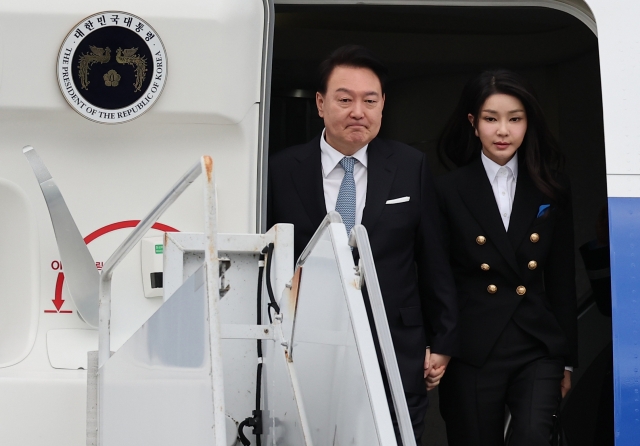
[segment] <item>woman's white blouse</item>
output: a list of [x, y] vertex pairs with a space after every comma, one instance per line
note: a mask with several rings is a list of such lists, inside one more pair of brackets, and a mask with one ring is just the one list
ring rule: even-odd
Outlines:
[[482, 162], [493, 190], [496, 201], [505, 229], [508, 230], [509, 224], [516, 188], [518, 169], [518, 165], [517, 154], [503, 166], [501, 166], [490, 159], [482, 152], [481, 156]]

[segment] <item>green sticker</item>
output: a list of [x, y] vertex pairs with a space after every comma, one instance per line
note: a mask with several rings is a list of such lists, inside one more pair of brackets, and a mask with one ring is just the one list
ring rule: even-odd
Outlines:
[[155, 253], [158, 254], [162, 254], [163, 252], [163, 245], [161, 244], [156, 244], [155, 247]]

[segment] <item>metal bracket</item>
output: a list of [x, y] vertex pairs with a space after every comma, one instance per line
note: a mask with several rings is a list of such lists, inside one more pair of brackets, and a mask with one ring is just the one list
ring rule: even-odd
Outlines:
[[220, 295], [220, 298], [224, 297], [230, 289], [230, 284], [226, 282], [225, 273], [231, 266], [231, 260], [225, 257], [223, 258], [219, 258], [219, 265], [220, 287], [219, 291]]
[[354, 273], [356, 277], [356, 284], [355, 284], [357, 289], [360, 290], [364, 287], [365, 283], [365, 271], [362, 264], [362, 259], [359, 259], [358, 264], [357, 266], [354, 266], [355, 273]]

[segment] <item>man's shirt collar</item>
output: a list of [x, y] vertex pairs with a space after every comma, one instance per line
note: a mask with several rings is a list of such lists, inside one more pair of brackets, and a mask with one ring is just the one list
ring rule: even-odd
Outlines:
[[[328, 144], [325, 139], [325, 130], [323, 130], [320, 141], [321, 157], [323, 172], [323, 176], [326, 178], [329, 173], [335, 169], [345, 155], [341, 153]], [[368, 157], [367, 153], [368, 143], [351, 156], [366, 168], [367, 166]]]

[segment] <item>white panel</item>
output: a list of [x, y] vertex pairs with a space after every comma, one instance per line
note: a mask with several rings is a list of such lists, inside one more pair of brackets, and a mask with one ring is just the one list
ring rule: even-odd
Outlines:
[[0, 293], [0, 368], [13, 365], [24, 359], [31, 349], [35, 340], [39, 310], [38, 299], [39, 272], [38, 267], [38, 236], [35, 217], [27, 196], [16, 184], [0, 178], [0, 202], [3, 209], [0, 215], [0, 282], [2, 286]]
[[[640, 2], [620, 0], [589, 0], [588, 3], [594, 13], [598, 28], [604, 119], [604, 125], [607, 171], [608, 175], [617, 174], [640, 174], [640, 128], [637, 117], [637, 107], [640, 96], [640, 61], [638, 57], [640, 53], [640, 41], [637, 37], [638, 19], [640, 15]], [[609, 176], [609, 181], [613, 181], [609, 187], [609, 196], [624, 196], [625, 191], [620, 191], [620, 179]], [[624, 185], [623, 189], [631, 190]], [[625, 184], [629, 180], [622, 180]]]
[[0, 98], [0, 108], [39, 109], [62, 112], [67, 119], [80, 118], [67, 105], [59, 91], [53, 69], [62, 41], [70, 30], [85, 17], [104, 10], [121, 10], [140, 16], [153, 26], [164, 43], [168, 60], [168, 78], [164, 92], [150, 114], [155, 116], [169, 114], [175, 116], [162, 118], [174, 121], [228, 124], [240, 122], [252, 104], [259, 101], [260, 74], [262, 54], [263, 5], [261, 1], [193, 0], [161, 4], [138, 0], [120, 0], [108, 2], [101, 0], [82, 1], [76, 0], [62, 3], [39, 0], [28, 0], [20, 2], [4, 2], [0, 7], [0, 28], [2, 32], [4, 60], [11, 60], [11, 66], [19, 69], [2, 70], [2, 86], [10, 85], [15, 88], [5, 88]]
[[81, 369], [87, 370], [87, 355], [89, 351], [97, 351], [98, 347], [98, 334], [97, 330], [83, 329], [60, 329], [47, 331], [47, 348], [49, 360], [53, 368], [74, 370]]
[[300, 393], [314, 446], [329, 446], [335, 444], [395, 445], [395, 439], [379, 368], [362, 294], [357, 288], [352, 254], [348, 245], [344, 225], [335, 223], [325, 229], [302, 266], [299, 293], [297, 300], [290, 355], [297, 379]]
[[[263, 444], [271, 446], [276, 445], [291, 445], [302, 446], [311, 445], [305, 439], [302, 427], [299, 402], [296, 397], [291, 378], [289, 365], [287, 356], [281, 346], [271, 340], [263, 343], [263, 352], [266, 358], [263, 370], [263, 380], [265, 387], [263, 394], [264, 419], [263, 423], [264, 429], [264, 435]], [[279, 326], [275, 331], [282, 336]]]
[[[29, 143], [35, 146], [59, 186], [83, 236], [109, 224], [142, 218], [181, 174], [203, 154], [210, 154], [216, 162], [221, 232], [255, 232], [256, 185], [260, 80], [263, 32], [263, 0], [186, 0], [178, 2], [150, 2], [143, 0], [72, 0], [61, 2], [30, 0], [0, 3], [0, 177], [25, 192], [24, 203], [31, 208], [33, 225], [23, 224], [21, 206], [12, 206], [13, 214], [0, 217], [23, 232], [31, 231], [29, 238], [18, 235], [6, 243], [0, 234], [0, 264], [21, 265], [15, 269], [0, 268], [4, 290], [12, 292], [11, 300], [0, 294], [0, 331], [12, 325], [3, 319], [12, 305], [33, 306], [33, 348], [24, 348], [25, 360], [0, 370], [0, 412], [3, 422], [0, 432], [0, 445], [82, 446], [86, 443], [85, 406], [86, 372], [52, 368], [46, 336], [50, 330], [72, 329], [77, 334], [86, 328], [64, 287], [62, 309], [70, 313], [43, 313], [55, 309], [53, 302], [57, 279], [64, 270], [52, 268], [59, 256], [43, 197], [20, 149]], [[76, 23], [95, 12], [118, 9], [128, 11], [148, 20], [157, 30], [168, 53], [168, 83], [158, 102], [147, 114], [127, 124], [106, 126], [87, 121], [70, 109], [61, 95], [53, 69], [63, 39]], [[162, 300], [143, 298], [139, 250], [135, 248], [115, 273], [113, 287], [113, 348], [118, 349], [158, 308]], [[199, 184], [190, 187], [160, 221], [183, 231], [203, 231], [202, 192]], [[132, 229], [120, 229], [93, 240], [88, 246], [95, 260], [102, 263]], [[82, 341], [81, 335], [59, 347], [70, 349]], [[12, 247], [19, 239], [23, 245], [17, 257]], [[14, 353], [3, 346], [0, 350], [0, 358]], [[12, 347], [19, 348], [18, 336], [11, 338]], [[159, 231], [151, 230], [149, 236], [163, 235]], [[27, 331], [28, 322], [19, 329]]]
[[[107, 446], [120, 446], [148, 444], [172, 446], [179, 444], [187, 444], [196, 446], [213, 444], [213, 403], [211, 385], [212, 366], [209, 353], [208, 318], [206, 291], [203, 267], [196, 272], [101, 368], [100, 418], [102, 445]], [[233, 430], [229, 434], [228, 444], [234, 444], [235, 436]]]
[[[12, 374], [13, 368], [7, 368], [7, 374], [0, 384], [0, 392], [3, 402], [0, 406], [0, 419], [4, 420], [0, 429], [0, 444], [8, 446], [34, 446], [38, 445], [57, 446], [84, 446], [86, 442], [86, 426], [85, 422], [86, 404], [86, 370], [51, 370], [46, 375], [42, 373], [30, 373]], [[69, 401], [78, 403], [68, 405]]]
[[609, 197], [640, 197], [640, 174], [636, 175], [613, 175], [609, 174], [607, 177], [607, 191]]
[[[314, 445], [319, 446], [331, 445], [334, 440], [334, 431], [339, 444], [347, 443], [343, 426], [339, 426], [338, 419], [342, 407], [346, 406], [353, 415], [360, 415], [368, 433], [362, 440], [363, 444], [372, 445], [379, 444], [370, 407], [359, 407], [362, 403], [361, 398], [345, 398], [349, 389], [353, 390], [355, 395], [368, 396], [354, 340], [353, 329], [348, 318], [348, 312], [330, 238], [327, 231], [303, 266], [291, 350], [293, 361], [298, 377]], [[358, 434], [357, 423], [352, 426], [353, 418], [348, 425], [351, 434]], [[322, 332], [329, 332], [326, 343]], [[335, 340], [344, 340], [336, 345]]]
[[[257, 135], [258, 108], [255, 104], [247, 121], [240, 126], [192, 126], [170, 125], [159, 127], [143, 125], [143, 119], [117, 126], [118, 132], [112, 132], [113, 128], [89, 122], [78, 116], [81, 125], [69, 132], [70, 138], [64, 136], [64, 125], [54, 119], [13, 120], [0, 118], [0, 132], [3, 136], [0, 146], [0, 175], [24, 190], [22, 205], [11, 206], [15, 211], [2, 219], [21, 231], [3, 246], [10, 247], [22, 240], [20, 250], [37, 249], [40, 238], [40, 254], [31, 259], [39, 264], [21, 267], [14, 274], [10, 267], [0, 271], [0, 275], [7, 274], [5, 289], [11, 290], [13, 295], [29, 296], [17, 289], [27, 287], [40, 294], [40, 309], [33, 317], [42, 316], [42, 310], [55, 310], [53, 303], [59, 273], [64, 271], [51, 267], [59, 257], [47, 209], [37, 183], [21, 151], [24, 141], [37, 140], [40, 154], [60, 188], [83, 237], [108, 224], [142, 218], [181, 173], [204, 153], [213, 153], [218, 167], [220, 228], [241, 232], [252, 232], [255, 227], [255, 159]], [[114, 276], [113, 291], [113, 342], [116, 349], [158, 308], [161, 300], [145, 299], [142, 284], [139, 250], [134, 250]], [[186, 191], [160, 221], [182, 231], [202, 231], [203, 220], [201, 187], [194, 185]], [[96, 262], [103, 262], [132, 229], [127, 228], [114, 231], [97, 238], [88, 245]], [[75, 308], [65, 288], [63, 294], [63, 309], [74, 314], [44, 314], [45, 328], [87, 328], [75, 314]], [[17, 258], [8, 247], [0, 253], [0, 261], [15, 265], [30, 261], [27, 255]], [[30, 203], [35, 209], [30, 223], [25, 221], [25, 206]], [[28, 305], [28, 297], [23, 300], [10, 299], [9, 304]], [[38, 287], [37, 267], [42, 274], [40, 291]], [[155, 230], [148, 235], [161, 235]], [[20, 279], [19, 273], [30, 275]]]

